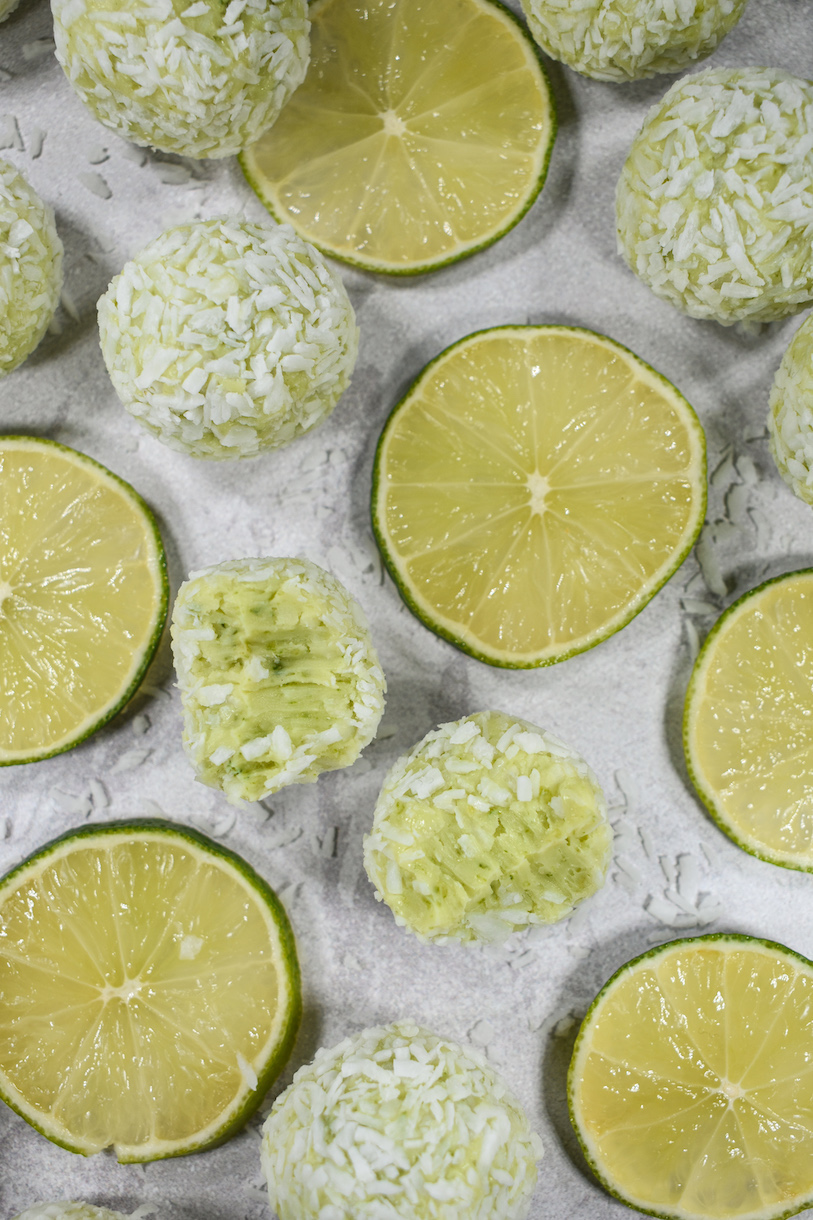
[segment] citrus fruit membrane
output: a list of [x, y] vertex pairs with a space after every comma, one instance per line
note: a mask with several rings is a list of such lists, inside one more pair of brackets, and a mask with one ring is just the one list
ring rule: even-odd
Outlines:
[[813, 872], [813, 744], [810, 727], [813, 710], [813, 657], [809, 648], [813, 632], [813, 570], [802, 570], [777, 577], [746, 593], [724, 613], [708, 636], [696, 660], [687, 693], [684, 715], [684, 746], [689, 773], [696, 790], [720, 827], [742, 848], [770, 862]]
[[293, 1044], [301, 1008], [299, 974], [292, 931], [278, 899], [260, 876], [240, 857], [194, 831], [166, 822], [143, 820], [85, 826], [49, 843], [0, 881], [0, 1097], [52, 1142], [87, 1156], [111, 1146], [120, 1161], [146, 1161], [198, 1151], [223, 1141], [246, 1122], [283, 1066]]
[[700, 937], [659, 946], [622, 967], [605, 985], [585, 1017], [575, 1045], [568, 1080], [571, 1118], [591, 1167], [606, 1188], [632, 1208], [676, 1220], [778, 1220], [813, 1204], [813, 1095], [809, 1086], [813, 1053], [813, 963], [779, 944], [731, 934]]
[[159, 643], [167, 611], [168, 585], [163, 546], [151, 511], [129, 485], [80, 452], [38, 437], [5, 436], [0, 439], [0, 647], [4, 659], [0, 672], [0, 765], [35, 761], [71, 748], [108, 721], [135, 692]]
[[595, 645], [625, 625], [646, 604], [687, 555], [702, 524], [706, 504], [705, 438], [693, 409], [670, 383], [615, 341], [586, 330], [557, 326], [509, 326], [472, 334], [446, 350], [425, 368], [385, 424], [375, 459], [372, 505], [374, 531], [387, 566], [407, 604], [432, 630], [480, 660], [505, 667], [530, 667], [557, 662]]
[[421, 273], [461, 258], [495, 241], [523, 216], [543, 186], [555, 130], [553, 99], [535, 46], [514, 14], [492, 0], [321, 0], [311, 6], [311, 62], [306, 78], [273, 126], [241, 155], [241, 165], [251, 186], [276, 219], [288, 222], [325, 253], [375, 272]]

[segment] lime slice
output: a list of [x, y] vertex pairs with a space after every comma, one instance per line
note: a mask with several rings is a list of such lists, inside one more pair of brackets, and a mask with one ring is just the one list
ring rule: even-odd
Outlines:
[[384, 559], [405, 601], [430, 629], [484, 662], [507, 667], [531, 667], [553, 663], [591, 647], [628, 623], [684, 560], [703, 522], [706, 494], [704, 434], [694, 411], [675, 388], [636, 356], [606, 337], [580, 329], [546, 326], [498, 328], [469, 335], [429, 364], [391, 414], [379, 442], [374, 468], [373, 524]]
[[321, 0], [311, 6], [311, 61], [307, 76], [272, 128], [240, 156], [244, 174], [266, 207], [325, 253], [369, 270], [397, 274], [424, 272], [459, 259], [497, 240], [523, 216], [543, 186], [555, 131], [552, 96], [534, 44], [515, 16], [495, 0]]
[[677, 941], [657, 948], [623, 966], [602, 989], [585, 1018], [576, 1042], [567, 1083], [571, 1118], [591, 1167], [608, 1191], [639, 1211], [678, 1220], [779, 1220], [813, 1204], [813, 1103], [810, 1086], [813, 1033], [813, 964], [781, 945], [732, 934]]
[[684, 711], [684, 745], [689, 773], [696, 790], [721, 828], [743, 849], [772, 863], [813, 872], [813, 655], [809, 646], [813, 633], [813, 569], [782, 575], [745, 594], [722, 615], [702, 646], [691, 677]]
[[134, 694], [158, 645], [167, 613], [168, 591], [165, 555], [151, 511], [129, 485], [83, 454], [38, 437], [8, 436], [0, 438], [0, 514], [3, 544], [0, 554], [0, 765], [36, 761], [69, 749], [107, 722]]
[[282, 1068], [292, 1046], [300, 1014], [299, 976], [292, 930], [275, 894], [244, 860], [196, 832], [164, 822], [146, 820], [88, 826], [52, 842], [13, 870], [0, 884], [0, 1097], [51, 1141], [86, 1156], [112, 1146], [120, 1162], [145, 1161], [198, 1151], [223, 1141], [245, 1122]]

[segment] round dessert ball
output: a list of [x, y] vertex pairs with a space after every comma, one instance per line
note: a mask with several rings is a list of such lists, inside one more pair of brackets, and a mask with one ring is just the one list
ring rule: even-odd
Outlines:
[[57, 306], [62, 286], [63, 247], [56, 230], [52, 211], [11, 164], [0, 160], [0, 376], [11, 371], [24, 361], [36, 347], [45, 333]]
[[364, 864], [378, 898], [391, 908], [397, 923], [426, 941], [499, 941], [530, 924], [550, 924], [565, 918], [581, 900], [593, 894], [604, 881], [611, 854], [612, 834], [606, 815], [606, 802], [594, 774], [577, 753], [543, 730], [500, 712], [481, 712], [431, 731], [410, 753], [398, 760], [386, 777], [375, 808], [372, 831], [364, 840]]
[[78, 95], [99, 121], [133, 143], [195, 158], [220, 158], [233, 155], [255, 140], [274, 122], [283, 106], [305, 76], [309, 55], [309, 25], [306, 0], [160, 0], [152, 5], [134, 0], [52, 0], [57, 57]]
[[172, 614], [171, 639], [184, 717], [184, 745], [200, 782], [221, 789], [230, 801], [256, 801], [292, 783], [314, 782], [321, 772], [350, 766], [374, 736], [383, 713], [386, 684], [361, 606], [335, 577], [305, 559], [251, 558], [228, 561], [196, 572], [180, 587]]
[[672, 0], [553, 0], [520, 0], [533, 36], [546, 53], [586, 76], [601, 80], [626, 81], [679, 71], [689, 63], [706, 58], [740, 18], [747, 0], [691, 0], [678, 4]]
[[98, 303], [101, 349], [114, 387], [126, 409], [152, 434], [173, 449], [206, 459], [246, 458], [287, 443], [327, 418], [349, 382], [358, 350], [358, 333], [353, 310], [340, 278], [329, 269], [323, 258], [288, 226], [223, 218], [180, 225], [163, 233], [122, 269]]
[[262, 1165], [268, 1182], [269, 1204], [280, 1220], [381, 1220], [384, 1216], [409, 1220], [525, 1220], [543, 1148], [519, 1104], [480, 1053], [440, 1038], [407, 1021], [370, 1029], [331, 1048], [318, 1050], [313, 1063], [300, 1069], [288, 1089], [277, 1099], [263, 1128]]
[[122, 1214], [108, 1209], [81, 1202], [56, 1201], [34, 1204], [12, 1219], [14, 1220], [127, 1220]]
[[617, 223], [619, 250], [631, 268], [656, 294], [695, 318], [713, 319], [726, 325], [742, 320], [768, 322], [796, 312], [813, 298], [813, 255], [809, 220], [813, 205], [813, 84], [773, 68], [706, 70], [678, 81], [649, 113], [627, 157], [617, 189]]
[[781, 476], [799, 498], [813, 506], [813, 315], [810, 315], [798, 330], [786, 351], [775, 377], [771, 393], [768, 425], [771, 451]]
[[4, 21], [18, 6], [21, 0], [0, 0], [0, 22]]

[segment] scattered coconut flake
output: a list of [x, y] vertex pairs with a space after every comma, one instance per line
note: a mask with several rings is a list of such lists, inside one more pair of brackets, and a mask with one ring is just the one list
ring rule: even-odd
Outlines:
[[648, 831], [642, 826], [638, 826], [638, 833], [644, 853], [650, 859], [654, 858], [654, 846]]
[[756, 485], [759, 481], [759, 474], [756, 466], [752, 458], [748, 454], [744, 454], [737, 459], [736, 467], [739, 474], [744, 483], [748, 486]]
[[133, 719], [131, 728], [136, 735], [143, 735], [150, 729], [150, 721], [148, 716], [144, 713], [138, 713]]
[[75, 321], [80, 321], [80, 315], [73, 298], [64, 284], [60, 296], [60, 301], [63, 307], [70, 317]]
[[161, 162], [158, 165], [158, 177], [161, 182], [168, 185], [182, 185], [188, 183], [193, 174], [187, 165], [173, 163]]
[[99, 164], [103, 163], [109, 159], [109, 154], [106, 148], [100, 145], [96, 145], [91, 147], [86, 156], [90, 164]]
[[55, 805], [61, 812], [74, 816], [88, 817], [92, 811], [92, 800], [89, 794], [77, 795], [69, 793], [57, 787], [51, 787], [50, 794]]
[[80, 183], [90, 192], [103, 200], [109, 200], [112, 196], [112, 191], [105, 179], [100, 174], [93, 172], [82, 172], [76, 175]]
[[103, 809], [109, 807], [110, 801], [107, 791], [101, 781], [97, 779], [92, 779], [89, 784], [89, 794], [93, 804], [94, 809]]
[[146, 150], [130, 143], [123, 142], [119, 147], [122, 155], [128, 160], [136, 164], [137, 166], [142, 167], [147, 163], [148, 157]]
[[143, 764], [152, 753], [152, 749], [132, 749], [122, 753], [110, 769], [110, 774], [116, 774], [132, 770]]
[[719, 614], [719, 609], [714, 604], [707, 601], [696, 598], [687, 597], [681, 600], [681, 606], [686, 613], [702, 616], [713, 616]]
[[720, 597], [724, 597], [727, 592], [726, 586], [713, 545], [710, 527], [706, 524], [702, 530], [699, 540], [695, 548], [695, 554], [706, 584], [710, 592]]
[[24, 60], [31, 62], [51, 55], [55, 53], [55, 41], [51, 38], [41, 38], [24, 42], [21, 49]]
[[47, 133], [42, 129], [36, 126], [31, 129], [29, 136], [29, 153], [32, 159], [38, 159], [42, 153], [45, 138]]
[[17, 121], [14, 115], [5, 114], [0, 116], [0, 149], [15, 149], [19, 151], [24, 151], [24, 145]]
[[700, 641], [699, 634], [695, 625], [688, 617], [684, 621], [684, 629], [688, 646], [689, 658], [692, 663], [696, 660], [700, 649]]
[[142, 797], [139, 801], [140, 808], [143, 813], [160, 818], [166, 818], [166, 814], [164, 810], [158, 803], [151, 799]]
[[725, 497], [726, 512], [730, 520], [737, 525], [742, 525], [745, 521], [748, 497], [748, 487], [743, 483], [734, 483], [729, 488]]

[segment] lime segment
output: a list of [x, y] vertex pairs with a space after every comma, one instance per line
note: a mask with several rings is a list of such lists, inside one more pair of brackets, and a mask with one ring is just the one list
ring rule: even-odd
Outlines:
[[374, 472], [373, 521], [382, 554], [405, 600], [430, 628], [480, 659], [496, 665], [526, 667], [552, 663], [594, 645], [630, 621], [685, 558], [702, 523], [705, 506], [705, 442], [698, 418], [676, 389], [634, 355], [604, 336], [581, 330], [552, 326], [499, 328], [471, 335], [441, 354], [420, 376], [392, 413], [379, 442]]
[[570, 1115], [592, 1168], [608, 1190], [638, 1210], [678, 1220], [777, 1220], [806, 1208], [813, 1202], [813, 1105], [810, 1094], [810, 1049], [813, 1038], [813, 964], [782, 946], [741, 936], [723, 935], [675, 942], [658, 948], [624, 966], [604, 987], [585, 1018], [575, 1046], [569, 1077]]
[[0, 883], [0, 1089], [2, 1098], [49, 1139], [85, 1156], [112, 1146], [120, 1161], [144, 1161], [196, 1151], [222, 1141], [247, 1119], [281, 1068], [294, 1040], [300, 1009], [298, 968], [290, 925], [272, 890], [243, 860], [200, 835], [166, 823], [144, 821], [88, 827], [57, 840], [23, 863]]
[[744, 849], [776, 864], [813, 872], [813, 745], [810, 740], [813, 717], [813, 657], [809, 643], [813, 635], [813, 570], [785, 574], [745, 594], [723, 615], [709, 635], [697, 659], [688, 690], [684, 718], [684, 743], [689, 772], [697, 791], [722, 829]]
[[489, 0], [369, 0], [322, 0], [312, 6], [312, 54], [308, 75], [271, 129], [241, 156], [242, 165], [249, 182], [277, 220], [288, 222], [323, 252], [374, 271], [400, 273], [425, 271], [458, 259], [494, 241], [521, 218], [543, 186], [556, 123], [550, 91], [534, 45], [514, 15]]
[[0, 673], [0, 764], [34, 761], [71, 748], [113, 716], [134, 693], [157, 646], [166, 616], [168, 587], [163, 547], [151, 512], [132, 488], [100, 465], [75, 451], [37, 437], [0, 438], [0, 646], [4, 658]]

